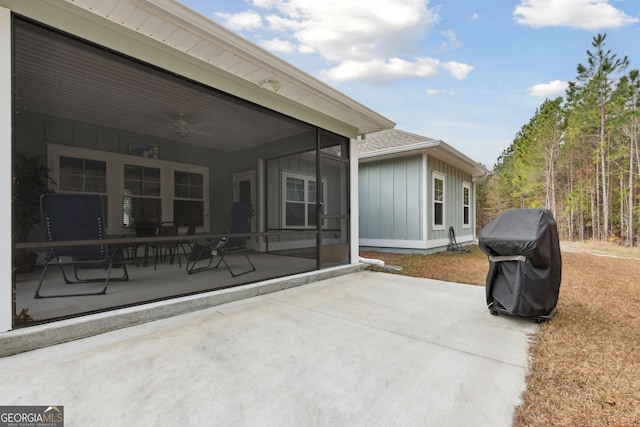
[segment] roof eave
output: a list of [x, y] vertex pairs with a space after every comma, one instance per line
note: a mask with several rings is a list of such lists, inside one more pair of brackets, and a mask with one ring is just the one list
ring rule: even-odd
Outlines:
[[[358, 125], [358, 135], [393, 128], [396, 123], [342, 93], [330, 86], [231, 31], [217, 24], [179, 2], [172, 0], [130, 0], [131, 2], [147, 9], [155, 10], [179, 20], [183, 26], [187, 26], [201, 35], [205, 36], [212, 41], [239, 55], [292, 84], [296, 85], [313, 95], [358, 113], [364, 123]], [[324, 114], [332, 116], [331, 111], [319, 111]]]
[[359, 154], [359, 161], [362, 163], [425, 153], [429, 155], [433, 155], [474, 176], [481, 176], [490, 172], [483, 166], [441, 140], [432, 140], [421, 143], [383, 149]]

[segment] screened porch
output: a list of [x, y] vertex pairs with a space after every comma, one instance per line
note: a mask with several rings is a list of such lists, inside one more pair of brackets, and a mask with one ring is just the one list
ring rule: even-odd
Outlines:
[[[116, 264], [127, 264], [129, 281], [112, 282], [104, 295], [34, 299], [47, 251], [54, 243], [46, 241], [42, 224], [33, 224], [26, 239], [21, 238], [14, 218], [14, 260], [22, 252], [35, 251], [40, 257], [33, 272], [14, 272], [14, 313], [28, 309], [33, 322], [13, 325], [21, 326], [229, 287], [349, 263], [349, 139], [227, 94], [175, 74], [16, 16], [13, 20], [13, 149], [14, 155], [36, 160], [50, 171], [49, 190], [59, 193], [100, 195], [104, 214], [105, 237], [121, 247], [122, 255]], [[219, 239], [228, 235], [231, 206], [238, 202], [251, 204], [253, 213], [244, 251], [255, 265], [255, 271], [234, 278], [225, 267], [189, 275], [184, 267], [193, 243], [203, 239]], [[182, 246], [170, 258], [144, 252], [151, 244], [182, 241]], [[146, 227], [157, 229], [163, 224], [175, 226], [176, 236], [158, 236], [158, 231], [142, 236], [140, 230]], [[64, 294], [65, 286], [54, 272], [45, 279]], [[241, 262], [239, 255], [231, 255], [228, 263]]]

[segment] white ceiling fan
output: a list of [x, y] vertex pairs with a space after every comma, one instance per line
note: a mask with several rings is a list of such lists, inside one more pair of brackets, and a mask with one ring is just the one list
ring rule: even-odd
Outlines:
[[183, 138], [188, 136], [190, 132], [190, 128], [189, 124], [185, 119], [183, 113], [178, 113], [178, 118], [174, 122], [173, 126], [169, 126], [169, 128], [174, 130], [176, 135]]

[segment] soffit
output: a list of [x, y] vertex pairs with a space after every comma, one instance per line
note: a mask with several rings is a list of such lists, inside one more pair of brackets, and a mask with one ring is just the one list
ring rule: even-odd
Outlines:
[[[207, 146], [226, 151], [237, 151], [267, 142], [289, 137], [311, 131], [311, 126], [185, 81], [113, 55], [107, 55], [102, 51], [28, 24], [17, 22], [15, 28], [15, 49], [14, 105], [17, 111], [25, 111], [54, 116], [169, 139], [179, 139], [193, 144]], [[187, 131], [185, 136], [177, 136], [181, 130]]]
[[[358, 135], [393, 127], [394, 123], [329, 86], [195, 12], [175, 0], [66, 0], [67, 2], [118, 25], [157, 41], [168, 48], [187, 55], [210, 66], [232, 74], [254, 85], [256, 90], [269, 91], [296, 103], [307, 107], [334, 120], [345, 123], [355, 128]], [[290, 111], [284, 111], [277, 108], [275, 110], [291, 115]]]

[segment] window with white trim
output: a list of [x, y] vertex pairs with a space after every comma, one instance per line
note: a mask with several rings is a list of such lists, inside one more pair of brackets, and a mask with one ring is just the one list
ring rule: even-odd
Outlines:
[[57, 191], [100, 194], [103, 199], [109, 232], [121, 232], [137, 224], [148, 222], [175, 222], [178, 226], [185, 227], [193, 223], [204, 231], [208, 231], [209, 189], [208, 191], [209, 171], [208, 167], [132, 155], [94, 150], [54, 144], [48, 144], [48, 162], [52, 170], [52, 176], [57, 183]]
[[470, 206], [471, 198], [470, 200], [471, 189], [470, 184], [466, 182], [463, 182], [463, 198], [462, 202], [463, 208], [463, 228], [470, 228], [470, 215], [471, 211]]
[[[282, 223], [284, 228], [313, 228], [317, 226], [317, 205], [316, 201], [318, 189], [316, 183], [315, 175], [311, 175], [287, 171], [282, 171], [282, 187], [283, 191], [282, 204]], [[326, 206], [326, 192], [322, 191], [321, 193], [325, 199], [323, 202]], [[326, 187], [326, 179], [322, 179], [322, 185]]]
[[194, 224], [201, 227], [204, 223], [203, 211], [204, 213], [204, 175], [200, 173], [180, 171], [176, 170], [174, 173], [174, 189], [173, 212], [174, 223], [179, 226], [187, 226]]
[[[90, 193], [100, 195], [102, 200], [104, 212], [108, 212], [108, 205], [109, 199], [107, 191], [107, 179], [106, 162], [98, 159], [69, 156], [60, 156], [57, 165], [59, 169], [58, 179], [60, 191], [74, 193]], [[105, 225], [109, 226], [108, 218], [105, 214]]]
[[162, 220], [161, 168], [124, 164], [124, 171], [123, 223], [124, 227], [132, 227], [138, 224], [159, 224]]
[[432, 176], [432, 210], [433, 208], [432, 217], [432, 226], [434, 230], [444, 229], [445, 207], [445, 176], [439, 173], [433, 171]]

